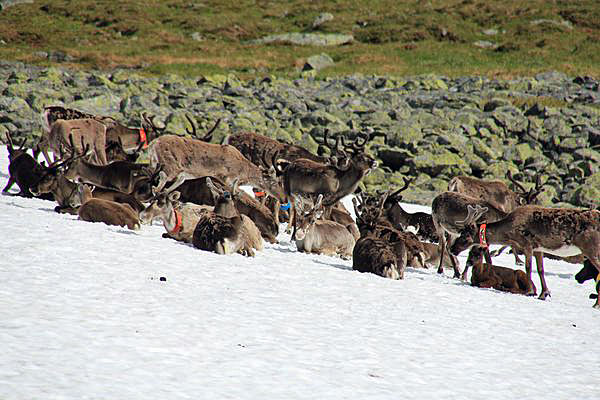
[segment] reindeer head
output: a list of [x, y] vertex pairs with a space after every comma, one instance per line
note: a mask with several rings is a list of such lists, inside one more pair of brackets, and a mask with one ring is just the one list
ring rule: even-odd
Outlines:
[[235, 205], [234, 200], [237, 199], [238, 193], [238, 179], [234, 180], [231, 190], [219, 189], [212, 181], [209, 177], [206, 178], [206, 184], [212, 192], [215, 202], [214, 212], [222, 216], [230, 218], [235, 216], [239, 216], [239, 213]]
[[548, 182], [542, 183], [541, 180], [541, 173], [544, 171], [539, 171], [536, 175], [536, 181], [535, 186], [529, 190], [527, 190], [514, 178], [509, 170], [506, 175], [508, 180], [514, 184], [517, 189], [515, 193], [517, 197], [516, 200], [516, 206], [526, 205], [531, 204], [536, 204], [536, 200], [538, 195], [544, 191], [543, 186]]
[[24, 150], [25, 142], [26, 144], [26, 139], [24, 139], [17, 149], [14, 148], [14, 144], [11, 136], [7, 131], [6, 135], [7, 141], [7, 145], [6, 145], [8, 153], [9, 159], [9, 161], [12, 161], [21, 155], [27, 152]]
[[176, 180], [169, 188], [165, 188], [167, 181], [167, 174], [163, 171], [158, 171], [159, 181], [157, 186], [152, 186], [152, 191], [153, 195], [148, 206], [139, 214], [140, 220], [143, 224], [150, 224], [156, 218], [168, 219], [172, 215], [179, 202], [180, 192], [174, 190], [185, 181], [185, 177], [183, 173], [179, 174]]
[[461, 252], [475, 245], [479, 245], [479, 228], [478, 224], [482, 216], [488, 211], [488, 207], [483, 207], [479, 205], [473, 206], [468, 204], [467, 209], [467, 215], [465, 219], [461, 221], [456, 221], [455, 224], [462, 227], [460, 230], [460, 236], [454, 240], [450, 249], [450, 253], [457, 255]]
[[304, 209], [302, 201], [296, 201], [296, 206], [299, 212], [298, 217], [295, 238], [298, 240], [303, 240], [307, 233], [316, 222], [316, 221], [320, 219], [323, 213], [322, 203], [323, 195], [319, 194], [316, 202], [312, 208], [307, 211], [302, 210]]
[[147, 143], [149, 143], [157, 137], [165, 132], [165, 127], [157, 127], [154, 121], [155, 117], [154, 115], [148, 116], [146, 112], [143, 112], [140, 114], [141, 118], [141, 128], [146, 134]]
[[347, 145], [343, 136], [338, 136], [338, 141], [336, 141], [336, 153], [330, 157], [330, 164], [342, 171], [345, 171], [351, 168], [362, 171], [365, 176], [378, 165], [376, 161], [366, 153], [365, 148], [366, 145], [372, 138], [370, 130], [365, 134], [359, 133], [354, 141]]
[[370, 199], [363, 199], [362, 196], [358, 196], [352, 199], [356, 217], [356, 222], [362, 235], [366, 233], [374, 232], [383, 213], [385, 203], [389, 195], [389, 191], [383, 194], [375, 204], [374, 199], [375, 199], [372, 195]]
[[283, 201], [286, 197], [281, 181], [281, 177], [274, 166], [267, 168], [261, 166], [261, 176], [258, 181], [256, 186], [265, 191], [272, 196], [276, 198], [280, 201]]
[[214, 126], [203, 136], [202, 137], [197, 134], [196, 130], [196, 126], [194, 122], [189, 115], [186, 114], [185, 116], [192, 128], [192, 130], [189, 130], [186, 126], [186, 132], [192, 136], [202, 141], [207, 142], [211, 142], [213, 134], [213, 133], [221, 122], [221, 119], [218, 119]]

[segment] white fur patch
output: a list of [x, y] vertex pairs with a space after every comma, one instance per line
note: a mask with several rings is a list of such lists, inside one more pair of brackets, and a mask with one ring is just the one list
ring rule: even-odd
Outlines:
[[577, 246], [570, 245], [566, 246], [563, 246], [559, 248], [555, 249], [549, 249], [542, 247], [535, 248], [534, 251], [537, 251], [552, 254], [556, 256], [563, 257], [575, 256], [581, 254], [581, 250]]
[[419, 229], [420, 228], [412, 225], [408, 225], [405, 230], [406, 230], [406, 232], [412, 233], [416, 235], [418, 233]]

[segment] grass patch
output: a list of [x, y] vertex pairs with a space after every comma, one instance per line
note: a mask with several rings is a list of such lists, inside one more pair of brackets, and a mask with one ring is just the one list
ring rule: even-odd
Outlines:
[[[439, 0], [424, 2], [387, 0], [361, 1], [339, 0], [321, 3], [304, 0], [281, 2], [265, 0], [241, 0], [234, 2], [207, 0], [200, 3], [181, 0], [159, 0], [116, 2], [104, 0], [54, 0], [10, 7], [0, 13], [0, 56], [5, 60], [16, 60], [44, 65], [49, 62], [33, 55], [37, 51], [64, 51], [75, 58], [73, 65], [82, 68], [113, 68], [117, 66], [136, 67], [149, 74], [176, 73], [187, 75], [239, 72], [246, 76], [274, 73], [286, 76], [297, 76], [302, 60], [311, 55], [326, 52], [336, 61], [336, 65], [319, 72], [319, 77], [356, 73], [388, 75], [416, 75], [432, 73], [450, 76], [471, 75], [506, 77], [535, 74], [542, 71], [555, 70], [574, 75], [600, 76], [600, 4], [595, 0], [581, 0], [576, 2], [536, 0], [517, 2], [478, 0]], [[336, 47], [303, 47], [284, 45], [252, 45], [250, 40], [277, 33], [314, 32], [353, 34], [355, 40], [352, 44]], [[314, 20], [321, 12], [333, 13], [334, 19], [316, 28], [311, 27]], [[477, 41], [489, 41], [493, 46], [484, 49], [473, 45]]]

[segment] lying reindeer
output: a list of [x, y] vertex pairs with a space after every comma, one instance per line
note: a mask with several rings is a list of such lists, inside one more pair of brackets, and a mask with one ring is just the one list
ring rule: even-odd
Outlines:
[[[54, 210], [61, 213], [77, 214], [77, 209], [81, 204], [76, 183], [69, 180], [64, 175], [63, 165], [70, 160], [62, 161], [47, 168], [43, 176], [31, 188], [31, 193], [36, 196], [40, 196], [46, 194], [51, 194], [58, 204]], [[92, 192], [93, 198], [99, 198], [129, 205], [138, 213], [144, 209], [144, 205], [137, 200], [133, 195], [111, 190], [96, 187]]]
[[345, 226], [333, 221], [319, 219], [323, 213], [321, 201], [322, 202], [323, 196], [319, 195], [316, 203], [313, 208], [304, 213], [300, 212], [298, 215], [298, 222], [295, 239], [296, 244], [299, 251], [303, 252], [328, 255], [333, 256], [339, 256], [343, 259], [348, 259], [351, 257], [353, 248], [355, 243], [355, 238]]
[[359, 212], [359, 206], [355, 197], [353, 200], [358, 226], [361, 232], [361, 236], [357, 241], [353, 249], [353, 269], [362, 272], [370, 272], [391, 279], [403, 279], [405, 267], [406, 267], [410, 257], [404, 241], [399, 238], [390, 241], [386, 234], [382, 234], [382, 227], [378, 225], [383, 209], [384, 204], [388, 193], [385, 193], [377, 207], [363, 207]]
[[127, 204], [118, 203], [111, 201], [92, 197], [92, 191], [89, 185], [78, 184], [78, 192], [80, 196], [81, 205], [78, 211], [79, 219], [90, 222], [102, 222], [108, 225], [125, 226], [133, 230], [138, 230], [140, 226], [139, 220], [136, 212]]
[[492, 265], [483, 263], [484, 251], [484, 247], [473, 247], [470, 252], [466, 262], [467, 266], [472, 266], [471, 285], [482, 288], [493, 288], [497, 290], [526, 295], [535, 292], [535, 287], [523, 271], [500, 266]]
[[[238, 195], [234, 197], [235, 208], [241, 213], [251, 218], [260, 231], [263, 238], [271, 243], [277, 243], [277, 236], [279, 232], [279, 227], [269, 209], [243, 191], [240, 191]], [[187, 180], [177, 188], [180, 193], [179, 201], [215, 206], [215, 197], [212, 190], [207, 184], [209, 177], [203, 177], [201, 178]], [[215, 177], [210, 177], [213, 184], [217, 187], [219, 191], [224, 191], [226, 187], [225, 183]]]
[[207, 211], [202, 214], [194, 231], [192, 244], [199, 249], [214, 252], [218, 254], [226, 254], [239, 253], [246, 256], [255, 256], [254, 250], [263, 250], [263, 243], [260, 232], [250, 218], [238, 212], [235, 207], [233, 199], [237, 194], [237, 179], [234, 183], [232, 191], [220, 191], [208, 177], [207, 184], [214, 192], [217, 198], [214, 212]]
[[153, 220], [157, 219], [163, 222], [166, 233], [163, 234], [163, 238], [169, 238], [188, 243], [192, 243], [194, 231], [199, 220], [206, 210], [212, 211], [212, 207], [189, 203], [179, 201], [180, 193], [175, 190], [184, 182], [185, 178], [181, 173], [170, 187], [165, 189], [168, 179], [165, 173], [161, 171], [159, 174], [159, 184], [152, 188], [153, 197], [150, 199], [150, 203], [145, 210], [140, 213], [140, 219], [143, 224], [150, 224]]

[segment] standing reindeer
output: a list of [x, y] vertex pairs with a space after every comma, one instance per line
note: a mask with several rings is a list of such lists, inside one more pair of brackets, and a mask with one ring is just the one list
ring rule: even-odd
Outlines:
[[[432, 203], [432, 218], [439, 239], [440, 253], [440, 263], [438, 269], [438, 273], [443, 273], [442, 261], [444, 256], [456, 238], [460, 236], [461, 231], [472, 215], [471, 209], [477, 205], [477, 210], [484, 210], [476, 214], [474, 221], [481, 222], [485, 221], [490, 222], [500, 220], [507, 215], [483, 200], [455, 192], [444, 192], [435, 197]], [[467, 279], [468, 266], [466, 267], [461, 276], [458, 263], [454, 263], [454, 278]], [[488, 264], [492, 264], [491, 258], [486, 251], [486, 260]]]
[[373, 169], [377, 167], [377, 162], [365, 152], [365, 146], [371, 137], [363, 134], [348, 146], [342, 139], [343, 150], [338, 150], [339, 159], [337, 155], [329, 157], [329, 162], [325, 164], [306, 159], [300, 159], [290, 162], [284, 162], [285, 166], [281, 165], [283, 172], [283, 180], [285, 193], [288, 198], [293, 199], [290, 220], [290, 226], [295, 226], [294, 220], [295, 208], [301, 197], [307, 197], [314, 200], [319, 194], [323, 194], [323, 206], [330, 207], [347, 195], [354, 192], [361, 180], [365, 176]]

